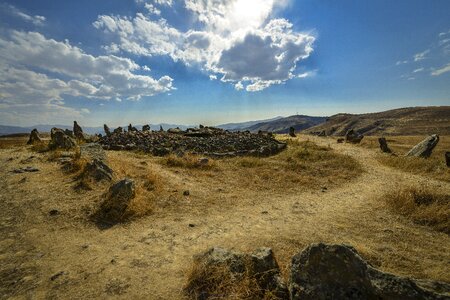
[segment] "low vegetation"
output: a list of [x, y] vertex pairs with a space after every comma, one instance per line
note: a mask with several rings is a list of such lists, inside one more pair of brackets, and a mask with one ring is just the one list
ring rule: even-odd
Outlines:
[[383, 198], [394, 211], [411, 219], [418, 224], [430, 226], [437, 230], [450, 234], [450, 195], [440, 194], [429, 189], [422, 187], [418, 188], [414, 187], [409, 187], [385, 194]]
[[201, 170], [213, 169], [215, 166], [215, 162], [209, 158], [203, 161], [204, 158], [197, 155], [187, 154], [188, 155], [179, 156], [174, 154], [170, 154], [162, 159], [162, 164], [163, 164], [169, 167], [174, 167], [192, 169], [203, 169]]

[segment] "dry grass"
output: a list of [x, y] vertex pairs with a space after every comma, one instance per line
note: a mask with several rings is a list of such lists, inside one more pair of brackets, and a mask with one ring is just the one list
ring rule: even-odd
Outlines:
[[46, 141], [41, 141], [41, 142], [33, 144], [31, 147], [31, 150], [38, 153], [43, 153], [49, 151], [49, 143]]
[[411, 219], [418, 224], [430, 226], [437, 230], [450, 234], [450, 195], [439, 194], [429, 189], [423, 187], [417, 188], [413, 187], [410, 187], [388, 193], [383, 196], [385, 200], [393, 210]]
[[[424, 139], [424, 136], [408, 136], [398, 137], [387, 137], [387, 141], [389, 146], [397, 156], [393, 156], [385, 154], [380, 154], [378, 158], [381, 163], [388, 166], [416, 174], [426, 175], [439, 180], [450, 182], [450, 169], [446, 165], [444, 153], [450, 149], [450, 137], [446, 136], [440, 136], [440, 140], [429, 159], [402, 156], [415, 145]], [[378, 137], [365, 137], [361, 145], [364, 147], [374, 149], [379, 149]]]
[[353, 179], [362, 173], [362, 168], [356, 160], [348, 156], [337, 153], [330, 148], [318, 146], [314, 143], [309, 141], [290, 140], [286, 150], [274, 156], [264, 158], [250, 157], [239, 157], [216, 162], [222, 176], [231, 182], [231, 184], [241, 186], [246, 186], [250, 189], [258, 188], [265, 189], [273, 189], [282, 190], [300, 186], [307, 188], [311, 188], [338, 184]]
[[209, 157], [207, 163], [201, 163], [201, 156], [191, 154], [187, 154], [182, 156], [178, 156], [174, 154], [170, 154], [162, 159], [161, 163], [169, 167], [192, 169], [208, 170], [213, 169], [216, 165], [214, 161]]
[[27, 142], [28, 138], [29, 137], [0, 137], [0, 149], [8, 149], [12, 148], [25, 146]]
[[264, 289], [259, 286], [258, 281], [248, 270], [250, 269], [246, 261], [247, 265], [242, 273], [234, 272], [230, 270], [230, 266], [225, 263], [209, 264], [205, 265], [203, 262], [195, 261], [188, 274], [188, 278], [184, 290], [189, 299], [274, 299], [278, 299], [272, 292]]

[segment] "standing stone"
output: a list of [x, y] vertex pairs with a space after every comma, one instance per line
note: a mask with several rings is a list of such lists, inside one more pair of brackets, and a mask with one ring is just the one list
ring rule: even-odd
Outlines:
[[406, 155], [407, 156], [411, 156], [427, 158], [431, 156], [432, 152], [432, 151], [438, 143], [439, 141], [439, 135], [435, 134], [428, 137], [421, 142], [419, 143], [410, 150]]
[[143, 125], [142, 130], [143, 132], [150, 131], [150, 125]]
[[116, 134], [120, 134], [123, 133], [123, 128], [119, 126], [118, 128], [114, 129], [114, 131], [112, 131]]
[[294, 127], [290, 127], [289, 130], [289, 135], [292, 137], [296, 137], [295, 130], [295, 128]]
[[75, 137], [76, 138], [80, 140], [84, 140], [83, 130], [82, 129], [75, 120], [74, 122], [73, 129], [73, 133]]
[[161, 124], [160, 126], [159, 132], [160, 130], [160, 132], [164, 132], [164, 130]]
[[445, 155], [446, 163], [447, 167], [450, 167], [450, 152], [446, 152]]
[[392, 153], [391, 149], [388, 146], [386, 139], [384, 137], [380, 137], [378, 140], [380, 145], [380, 150], [381, 148], [382, 152], [387, 153]]
[[30, 135], [29, 139], [27, 143], [29, 145], [41, 142], [41, 140], [39, 136], [39, 133], [37, 129], [33, 129], [30, 134]]
[[365, 136], [361, 135], [354, 130], [352, 129], [348, 130], [345, 137], [345, 141], [348, 143], [359, 144], [363, 138]]
[[106, 135], [106, 136], [110, 136], [111, 134], [109, 127], [108, 128], [107, 124], [104, 124], [104, 131]]
[[51, 141], [49, 146], [53, 149], [58, 148], [68, 149], [72, 148], [76, 146], [76, 141], [67, 135], [65, 133], [62, 129], [56, 128], [52, 128], [51, 131]]

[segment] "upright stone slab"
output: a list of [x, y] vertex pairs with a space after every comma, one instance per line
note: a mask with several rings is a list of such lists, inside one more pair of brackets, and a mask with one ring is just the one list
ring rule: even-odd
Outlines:
[[435, 148], [439, 141], [439, 137], [436, 133], [426, 138], [421, 142], [414, 146], [406, 155], [407, 156], [411, 156], [427, 158], [431, 156], [433, 149]]

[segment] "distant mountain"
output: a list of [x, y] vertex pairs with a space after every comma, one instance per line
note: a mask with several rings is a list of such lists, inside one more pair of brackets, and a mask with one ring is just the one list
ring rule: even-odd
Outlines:
[[273, 121], [278, 120], [284, 118], [280, 116], [269, 119], [259, 120], [255, 121], [251, 121], [236, 123], [229, 123], [216, 126], [216, 127], [221, 128], [226, 130], [235, 131], [242, 130], [243, 128], [247, 128], [256, 124], [260, 123]]
[[252, 132], [264, 131], [268, 131], [276, 133], [288, 133], [290, 127], [294, 127], [297, 132], [304, 130], [322, 123], [326, 121], [327, 117], [315, 117], [303, 115], [295, 115], [287, 117], [277, 119], [275, 120], [266, 122], [262, 122], [252, 125], [248, 127], [242, 128], [242, 130], [248, 130]]
[[343, 136], [350, 129], [355, 129], [360, 133], [366, 135], [426, 135], [431, 134], [450, 135], [450, 106], [441, 106], [439, 107], [413, 107], [390, 110], [376, 113], [358, 114], [339, 114], [331, 116], [326, 122], [317, 126], [308, 129], [307, 132], [311, 133], [324, 131], [328, 135]]

